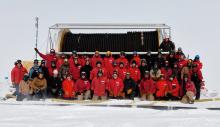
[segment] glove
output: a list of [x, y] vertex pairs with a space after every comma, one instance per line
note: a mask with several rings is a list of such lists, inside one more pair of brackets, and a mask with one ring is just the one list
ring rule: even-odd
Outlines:
[[131, 94], [132, 90], [133, 89], [128, 89], [127, 92], [127, 94]]
[[39, 53], [38, 49], [36, 48], [33, 49], [38, 53]]

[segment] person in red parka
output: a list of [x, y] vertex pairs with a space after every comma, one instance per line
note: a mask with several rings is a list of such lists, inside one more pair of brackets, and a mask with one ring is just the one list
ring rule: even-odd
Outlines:
[[61, 54], [61, 57], [59, 57], [56, 63], [56, 66], [58, 70], [59, 70], [61, 66], [64, 62], [64, 60], [66, 57], [66, 55], [65, 54]]
[[84, 100], [82, 99], [88, 100], [90, 97], [90, 83], [88, 79], [86, 77], [86, 72], [81, 72], [81, 78], [77, 80], [75, 84], [76, 88], [76, 93], [78, 100]]
[[169, 89], [168, 90], [168, 85], [166, 80], [165, 80], [163, 75], [161, 74], [160, 80], [156, 82], [156, 90], [157, 88], [156, 93], [156, 97], [158, 100], [162, 100], [167, 98], [167, 94]]
[[138, 54], [137, 55], [137, 51], [134, 51], [133, 53], [133, 57], [130, 63], [131, 66], [133, 60], [136, 61], [136, 62], [139, 68], [141, 60]]
[[106, 100], [107, 98], [108, 83], [108, 79], [104, 76], [103, 77], [103, 73], [100, 69], [100, 71], [98, 71], [97, 76], [92, 80], [91, 89], [93, 92], [93, 98], [91, 99], [95, 100], [99, 100], [97, 99], [101, 98], [101, 100]]
[[169, 65], [169, 62], [167, 61], [165, 61], [165, 66], [161, 68], [161, 74], [163, 74], [165, 78], [165, 80], [169, 80], [169, 78], [172, 74], [172, 70]]
[[97, 67], [93, 68], [90, 74], [90, 80], [92, 80], [96, 77], [99, 70], [101, 70], [103, 74], [104, 77], [107, 77], [107, 71], [103, 66], [102, 68], [102, 63], [99, 61], [97, 61], [96, 66]]
[[26, 67], [25, 69], [22, 65], [22, 61], [21, 60], [17, 60], [15, 63], [15, 67], [12, 69], [11, 74], [11, 80], [12, 84], [16, 89], [15, 93], [13, 94], [18, 95], [19, 93], [19, 84], [21, 80], [23, 80], [25, 74], [28, 73]]
[[125, 79], [127, 71], [127, 68], [124, 67], [124, 63], [122, 62], [119, 63], [118, 73], [119, 79], [120, 77], [123, 81]]
[[80, 70], [82, 66], [79, 64], [79, 60], [76, 56], [74, 59], [74, 61], [73, 65], [70, 65], [70, 71], [72, 75], [74, 81], [75, 81], [80, 78]]
[[99, 53], [99, 51], [95, 51], [95, 54], [94, 55], [91, 59], [91, 64], [94, 69], [96, 66], [96, 64], [99, 60], [99, 62], [103, 63], [103, 59], [101, 57]]
[[51, 61], [57, 61], [57, 57], [54, 49], [52, 49], [50, 50], [50, 54], [46, 54], [46, 55], [41, 53], [40, 51], [39, 53], [39, 51], [36, 47], [35, 50], [39, 55], [40, 57], [46, 61], [46, 66], [48, 69], [51, 68]]
[[80, 60], [76, 50], [74, 50], [72, 51], [72, 55], [68, 60], [68, 61], [71, 67], [73, 66], [75, 62], [74, 62], [76, 58], [78, 61], [78, 62], [82, 67], [82, 61]]
[[156, 87], [154, 81], [150, 78], [150, 74], [149, 71], [145, 71], [144, 76], [145, 77], [141, 80], [140, 85], [141, 100], [147, 100], [145, 99], [152, 101], [155, 99], [153, 94], [156, 92]]
[[109, 86], [108, 84], [109, 89], [108, 87], [109, 92], [109, 96], [112, 98], [116, 98], [118, 99], [123, 98], [123, 93], [124, 85], [123, 80], [118, 77], [118, 75], [117, 71], [114, 71], [112, 77], [113, 78], [109, 80]]
[[130, 71], [130, 75], [133, 80], [134, 80], [137, 84], [140, 79], [140, 75], [141, 77], [140, 72], [140, 71], [137, 65], [136, 61], [132, 61], [132, 65], [131, 66], [128, 70], [129, 73]]
[[128, 68], [129, 68], [129, 64], [127, 59], [125, 58], [125, 54], [126, 55], [124, 51], [121, 51], [120, 53], [120, 57], [115, 61], [118, 63], [123, 62], [125, 67]]
[[184, 85], [186, 90], [185, 94], [182, 98], [181, 102], [183, 103], [187, 103], [192, 104], [194, 103], [194, 98], [196, 94], [196, 92], [197, 92], [194, 84], [189, 78], [188, 80], [188, 75], [184, 75]]
[[167, 80], [168, 87], [169, 89], [167, 97], [168, 95], [168, 99], [174, 100], [178, 100], [181, 98], [179, 96], [180, 86], [177, 79], [176, 79], [174, 75], [170, 76], [169, 80]]
[[66, 79], [62, 82], [63, 96], [64, 99], [72, 99], [75, 97], [75, 93], [76, 89], [75, 91], [75, 85], [73, 79], [72, 81], [72, 76], [69, 74], [68, 74]]
[[110, 78], [113, 76], [111, 75], [113, 71], [113, 67], [114, 57], [113, 59], [112, 55], [110, 51], [107, 51], [106, 54], [106, 56], [103, 61], [103, 67], [106, 68], [108, 75], [107, 77]]
[[198, 55], [196, 55], [194, 59], [193, 63], [197, 65], [198, 69], [201, 70], [203, 66], [202, 62], [200, 60], [200, 56]]
[[[114, 71], [116, 71], [118, 73], [119, 72], [119, 68], [116, 62], [117, 61], [113, 61], [112, 65], [112, 69], [109, 69], [107, 76], [110, 80], [111, 79]], [[106, 69], [107, 69], [107, 68], [106, 67]]]

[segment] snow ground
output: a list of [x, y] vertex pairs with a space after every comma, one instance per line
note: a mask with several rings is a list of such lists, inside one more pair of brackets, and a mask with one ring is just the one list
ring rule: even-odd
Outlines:
[[148, 109], [128, 108], [96, 107], [74, 106], [44, 106], [30, 105], [0, 105], [0, 126], [3, 127], [65, 127], [69, 126], [86, 127], [134, 127], [132, 126], [140, 127], [144, 127], [148, 126], [153, 127], [187, 127], [191, 126], [196, 127], [202, 127], [219, 126], [220, 124], [219, 117], [220, 119], [220, 111], [212, 111], [203, 109], [191, 110], [178, 110], [174, 111], [170, 110], [160, 110]]
[[[208, 107], [220, 108], [220, 101], [198, 102], [192, 105], [183, 104], [179, 102], [161, 102], [139, 101], [137, 98], [135, 101], [127, 100], [111, 100], [103, 102], [97, 103], [95, 104], [114, 105], [124, 105], [129, 104], [135, 106], [131, 108], [121, 107], [105, 107], [83, 106], [90, 103], [86, 102], [83, 104], [73, 104], [65, 102], [55, 102], [49, 99], [45, 101], [31, 101], [17, 102], [13, 99], [10, 99], [6, 101], [0, 101], [0, 127], [64, 127], [68, 126], [87, 127], [134, 127], [132, 126], [141, 127], [147, 127], [145, 126], [154, 127], [187, 127], [191, 126], [196, 127], [210, 127], [214, 126], [218, 127], [220, 124], [220, 110], [210, 110], [204, 109]], [[136, 108], [135, 105], [152, 105], [157, 106], [171, 106], [196, 107], [199, 109], [195, 109], [165, 110], [160, 110], [144, 108]], [[10, 87], [0, 89], [0, 95], [7, 93]], [[71, 105], [59, 106], [55, 104], [69, 104]]]

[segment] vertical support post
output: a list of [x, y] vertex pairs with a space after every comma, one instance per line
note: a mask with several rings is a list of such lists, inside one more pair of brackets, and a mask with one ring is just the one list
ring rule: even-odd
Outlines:
[[[34, 19], [36, 20], [35, 24], [36, 32], [36, 37], [35, 48], [37, 48], [38, 44], [38, 24], [39, 18], [37, 17]], [[35, 57], [37, 60], [37, 52], [35, 52]]]

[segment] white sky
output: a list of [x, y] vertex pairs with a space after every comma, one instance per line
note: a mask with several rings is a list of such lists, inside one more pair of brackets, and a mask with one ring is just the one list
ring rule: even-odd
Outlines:
[[9, 75], [15, 59], [30, 60], [34, 59], [35, 28], [34, 24], [36, 15], [40, 18], [39, 33], [39, 49], [44, 52], [46, 50], [46, 46], [48, 31], [48, 27], [56, 23], [166, 23], [172, 27], [172, 37], [178, 48], [180, 45], [186, 54], [188, 54], [192, 57], [199, 53], [204, 66], [203, 71], [208, 88], [220, 90], [220, 86], [218, 83], [219, 74], [220, 69], [219, 68], [220, 62], [218, 54], [219, 49], [220, 21], [220, 0], [148, 0], [72, 0], [0, 0], [0, 45], [1, 43], [0, 52], [1, 63], [0, 66], [0, 81], [2, 81], [5, 76]]

